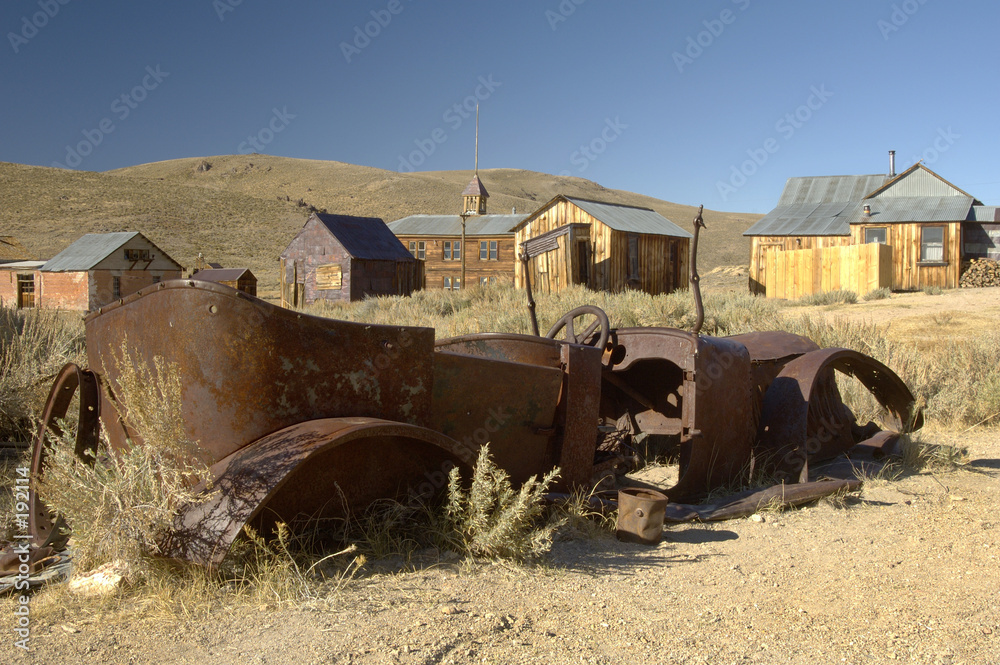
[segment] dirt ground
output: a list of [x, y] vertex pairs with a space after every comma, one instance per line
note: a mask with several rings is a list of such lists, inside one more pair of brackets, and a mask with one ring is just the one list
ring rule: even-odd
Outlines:
[[[943, 665], [1000, 662], [1000, 429], [976, 428], [966, 432], [924, 431], [923, 441], [967, 447], [967, 463], [955, 469], [928, 469], [892, 480], [874, 480], [845, 502], [825, 501], [797, 510], [718, 523], [670, 526], [658, 547], [624, 544], [609, 536], [559, 541], [543, 565], [469, 564], [431, 555], [413, 572], [370, 573], [352, 581], [326, 601], [303, 607], [268, 606], [219, 608], [206, 618], [186, 619], [183, 607], [168, 621], [103, 616], [70, 604], [32, 620], [30, 653], [15, 648], [11, 628], [0, 642], [0, 663], [407, 663], [924, 663]], [[884, 301], [903, 307], [893, 326], [910, 316], [981, 316], [1000, 321], [1000, 289], [978, 294], [965, 290], [938, 296], [915, 294], [842, 308], [836, 314], [881, 316]], [[8, 618], [13, 605], [5, 599], [2, 613]]]

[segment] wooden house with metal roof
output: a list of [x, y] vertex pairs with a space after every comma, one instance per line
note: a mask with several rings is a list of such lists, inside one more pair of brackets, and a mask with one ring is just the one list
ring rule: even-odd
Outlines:
[[393, 234], [382, 219], [320, 213], [313, 213], [299, 232], [280, 256], [281, 305], [285, 307], [295, 307], [320, 301], [337, 302], [357, 301], [372, 296], [409, 295], [419, 283], [419, 264]]
[[189, 277], [194, 280], [218, 283], [228, 286], [253, 296], [257, 296], [257, 277], [247, 268], [223, 268], [219, 267], [197, 270]]
[[[529, 255], [528, 270], [533, 291], [547, 293], [557, 293], [572, 284], [584, 285], [591, 289], [618, 292], [630, 288], [653, 294], [667, 293], [688, 287], [689, 243], [693, 235], [651, 209], [557, 195], [514, 227], [517, 247]], [[524, 267], [519, 260], [515, 270], [515, 284], [521, 288], [524, 284]]]
[[41, 266], [36, 273], [35, 305], [41, 307], [85, 311], [91, 311], [129, 295], [147, 286], [163, 281], [181, 278], [184, 268], [139, 232], [116, 232], [103, 234], [86, 234]]
[[798, 177], [789, 179], [776, 207], [743, 234], [751, 238], [750, 287], [753, 293], [765, 293], [769, 264], [776, 260], [775, 252], [877, 243], [891, 246], [891, 289], [896, 290], [917, 290], [930, 286], [953, 288], [958, 286], [963, 262], [988, 249], [991, 227], [976, 216], [987, 217], [980, 202], [919, 162], [898, 175], [894, 173], [894, 161], [891, 154], [889, 175]]
[[528, 216], [523, 214], [487, 214], [488, 193], [477, 175], [475, 175], [462, 193], [463, 213], [456, 215], [412, 215], [389, 223], [388, 227], [404, 245], [412, 256], [422, 262], [424, 276], [422, 288], [455, 290], [462, 289], [462, 275], [464, 269], [467, 286], [513, 279], [516, 254], [513, 227]]

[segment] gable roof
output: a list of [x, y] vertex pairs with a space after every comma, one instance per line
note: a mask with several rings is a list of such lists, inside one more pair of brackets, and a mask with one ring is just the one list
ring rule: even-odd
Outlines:
[[[388, 227], [395, 235], [457, 236], [461, 236], [461, 215], [427, 215], [419, 214], [409, 216], [389, 223]], [[492, 236], [513, 235], [512, 228], [526, 218], [526, 214], [491, 214], [487, 215], [475, 215], [467, 217], [466, 226], [466, 236]]]
[[623, 232], [689, 238], [693, 238], [691, 234], [658, 213], [650, 209], [565, 196], [560, 194], [539, 208], [511, 230], [516, 231], [560, 201], [566, 201], [576, 206], [614, 230]]
[[86, 271], [91, 269], [131, 240], [137, 237], [141, 238], [159, 251], [162, 257], [175, 264], [178, 268], [183, 269], [180, 265], [142, 234], [138, 232], [113, 232], [102, 234], [86, 234], [44, 264], [40, 270], [47, 272], [59, 272]]
[[314, 219], [323, 225], [343, 246], [353, 258], [365, 260], [415, 261], [413, 257], [390, 230], [381, 218], [338, 215], [323, 213], [313, 213], [305, 224]]
[[256, 279], [252, 272], [247, 268], [222, 268], [204, 269], [192, 274], [190, 278], [195, 280], [218, 283], [229, 281], [236, 281], [245, 276]]
[[[875, 175], [801, 177], [789, 178], [776, 207], [744, 232], [743, 236], [850, 236], [850, 225], [861, 223], [937, 222], [966, 220], [976, 199], [945, 180], [919, 162], [897, 176]], [[870, 217], [865, 217], [863, 208], [866, 204], [871, 207]], [[933, 176], [934, 180], [929, 182], [925, 175]]]

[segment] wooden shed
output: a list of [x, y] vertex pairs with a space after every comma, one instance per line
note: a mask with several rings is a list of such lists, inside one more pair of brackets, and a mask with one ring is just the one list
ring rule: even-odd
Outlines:
[[182, 278], [183, 267], [139, 232], [117, 232], [104, 234], [86, 234], [43, 265], [36, 274], [35, 306], [83, 311], [90, 311], [120, 299], [145, 287], [163, 281]]
[[313, 213], [300, 231], [280, 256], [281, 300], [283, 307], [295, 307], [320, 301], [341, 302], [360, 300], [368, 296], [409, 295], [418, 283], [419, 272], [418, 263], [388, 228], [382, 219], [320, 213]]
[[[630, 288], [653, 294], [665, 293], [688, 287], [689, 233], [651, 209], [601, 202], [558, 195], [519, 223], [514, 229], [518, 248], [525, 248], [532, 257], [528, 265], [532, 287], [536, 292], [557, 293], [571, 284], [582, 284], [592, 289], [616, 292]], [[515, 284], [521, 288], [524, 284], [523, 265], [518, 261], [515, 267]]]
[[977, 211], [982, 203], [918, 162], [897, 176], [890, 167], [890, 175], [836, 176], [789, 178], [776, 208], [743, 233], [751, 237], [750, 286], [752, 292], [765, 294], [768, 265], [775, 260], [774, 252], [876, 243], [888, 244], [891, 248], [892, 290], [917, 290], [930, 286], [953, 288], [958, 286], [964, 260], [973, 257], [963, 248], [963, 236], [983, 231], [984, 227], [977, 221]]
[[222, 284], [241, 291], [253, 296], [257, 296], [257, 277], [247, 268], [210, 268], [196, 271], [191, 275], [191, 279]]

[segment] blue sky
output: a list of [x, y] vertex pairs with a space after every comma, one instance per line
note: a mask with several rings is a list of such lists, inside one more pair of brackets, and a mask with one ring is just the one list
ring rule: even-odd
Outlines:
[[788, 176], [887, 173], [889, 149], [897, 150], [897, 172], [923, 157], [927, 166], [988, 204], [1000, 204], [1000, 171], [997, 167], [998, 55], [994, 37], [1000, 9], [986, 0], [947, 3], [942, 0], [804, 2], [749, 0], [691, 2], [583, 0], [484, 1], [376, 0], [371, 1], [153, 0], [5, 0], [0, 11], [0, 161], [99, 171], [166, 159], [256, 151], [276, 155], [347, 162], [398, 171], [471, 169], [474, 149], [474, 101], [481, 103], [480, 168], [517, 168], [583, 177], [611, 187], [720, 210], [764, 212], [773, 207]]

